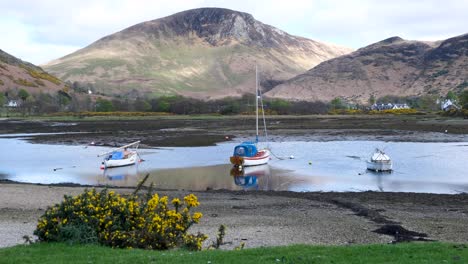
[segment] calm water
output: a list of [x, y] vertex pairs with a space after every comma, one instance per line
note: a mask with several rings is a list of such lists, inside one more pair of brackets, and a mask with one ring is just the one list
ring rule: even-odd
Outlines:
[[[168, 189], [205, 190], [206, 189], [320, 191], [361, 191], [370, 190], [441, 193], [468, 192], [468, 143], [420, 143], [361, 141], [300, 142], [296, 141], [270, 143], [270, 147], [277, 158], [273, 158], [269, 165], [248, 168], [244, 171], [233, 170], [227, 162], [236, 143], [225, 143], [210, 147], [190, 147], [150, 149], [141, 149], [139, 152], [144, 161], [135, 166], [103, 170], [99, 168], [102, 160], [96, 156], [110, 148], [91, 146], [74, 146], [31, 144], [19, 138], [0, 138], [0, 143], [3, 149], [0, 153], [0, 179], [36, 183], [53, 183], [106, 184], [122, 186], [135, 186], [147, 172], [151, 175], [148, 182], [153, 182], [156, 187]], [[366, 172], [365, 161], [376, 147], [384, 148], [394, 162], [394, 172], [381, 174]], [[288, 159], [292, 155], [295, 159]]]

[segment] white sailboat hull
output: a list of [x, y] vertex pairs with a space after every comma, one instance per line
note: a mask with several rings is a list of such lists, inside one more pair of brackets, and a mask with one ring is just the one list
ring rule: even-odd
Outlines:
[[367, 161], [367, 168], [368, 170], [377, 171], [392, 171], [392, 163], [390, 162], [383, 162]]
[[130, 154], [129, 154], [128, 158], [115, 160], [108, 159], [110, 160], [104, 160], [104, 164], [105, 168], [109, 168], [127, 166], [132, 165], [136, 163], [137, 161], [138, 156], [136, 153], [132, 153]]
[[255, 166], [260, 165], [267, 164], [270, 159], [270, 151], [266, 149], [258, 151], [261, 155], [257, 155], [253, 157], [231, 157], [231, 163], [238, 166]]

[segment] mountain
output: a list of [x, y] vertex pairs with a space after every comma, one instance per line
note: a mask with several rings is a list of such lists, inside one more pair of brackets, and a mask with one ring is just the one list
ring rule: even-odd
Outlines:
[[253, 16], [249, 14], [221, 8], [200, 8], [186, 11], [162, 18], [137, 24], [114, 34], [105, 37], [78, 51], [44, 65], [45, 69], [65, 80], [93, 83], [98, 91], [113, 94], [120, 94], [135, 90], [159, 95], [176, 94], [207, 99], [241, 94], [247, 91], [252, 92], [255, 82], [255, 65], [259, 66], [261, 82], [267, 87], [302, 73], [321, 62], [351, 52], [350, 49], [291, 35], [278, 29], [255, 20]]
[[360, 49], [347, 55], [326, 61], [307, 71], [273, 88], [266, 96], [290, 99], [322, 100], [329, 101], [338, 96], [354, 102], [366, 103], [372, 94], [377, 98], [386, 95], [409, 96], [429, 94], [445, 95], [449, 90], [460, 91], [468, 86], [468, 33], [444, 41], [432, 42], [413, 41], [405, 40], [399, 37], [393, 37], [373, 44]]
[[0, 51], [0, 91], [24, 89], [32, 93], [45, 92], [54, 92], [65, 89], [65, 85], [61, 80], [54, 76], [49, 74], [41, 68], [30, 63], [21, 60], [1, 50]]

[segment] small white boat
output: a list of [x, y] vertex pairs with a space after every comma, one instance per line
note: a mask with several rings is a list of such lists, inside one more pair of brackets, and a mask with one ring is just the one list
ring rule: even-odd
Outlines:
[[367, 169], [370, 170], [379, 172], [380, 171], [384, 172], [387, 171], [392, 171], [392, 162], [389, 156], [379, 149], [376, 149], [372, 156], [371, 157], [367, 162]]
[[270, 156], [270, 151], [267, 149], [257, 150], [256, 144], [252, 142], [244, 142], [241, 144], [236, 146], [234, 150], [234, 155], [230, 157], [230, 161], [233, 165], [240, 166], [253, 166], [260, 165], [268, 163]]
[[[102, 168], [104, 169], [109, 168], [126, 166], [133, 165], [138, 161], [139, 156], [136, 150], [137, 150], [140, 140], [132, 143], [98, 155], [98, 157], [105, 156], [105, 157], [102, 163]], [[128, 149], [133, 146], [133, 150]]]
[[[259, 100], [262, 97], [259, 95], [258, 82], [258, 74], [256, 68], [256, 80], [255, 93], [256, 101], [255, 99], [256, 115], [256, 142], [244, 142], [234, 148], [233, 156], [230, 157], [230, 162], [235, 166], [241, 167], [244, 166], [255, 166], [265, 164], [267, 164], [270, 159], [270, 152], [267, 148], [261, 149], [256, 148], [259, 141]], [[263, 103], [261, 100], [262, 104], [262, 110], [263, 122], [266, 136], [266, 125], [264, 113], [263, 108]]]

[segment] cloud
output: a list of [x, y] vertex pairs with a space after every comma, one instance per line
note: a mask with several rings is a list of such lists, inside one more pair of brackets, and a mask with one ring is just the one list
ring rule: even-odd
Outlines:
[[0, 19], [0, 32], [9, 38], [0, 42], [1, 48], [23, 59], [38, 64], [63, 56], [75, 50], [86, 46], [103, 37], [138, 23], [166, 16], [188, 9], [202, 7], [223, 7], [250, 13], [257, 19], [293, 34], [327, 42], [358, 48], [394, 35], [410, 39], [431, 40], [442, 39], [465, 33], [468, 26], [465, 12], [468, 8], [468, 1], [460, 0], [446, 0], [442, 3], [436, 0], [392, 1], [362, 0], [341, 1], [337, 0], [259, 0], [255, 1], [241, 0], [234, 1], [222, 0], [59, 0], [32, 1], [28, 0], [0, 0], [2, 15]]
[[305, 28], [305, 34], [315, 36], [319, 39], [326, 39], [343, 45], [352, 46], [356, 48], [393, 36], [400, 36], [407, 39], [424, 40], [439, 40], [466, 33], [468, 22], [464, 11], [468, 10], [468, 1], [445, 0], [442, 6], [440, 1], [433, 0], [419, 1], [406, 1], [402, 0], [386, 1], [346, 1], [328, 0], [319, 10], [316, 14], [311, 14], [311, 19]]
[[31, 39], [32, 31], [31, 33], [31, 28], [26, 25], [13, 21], [6, 20], [5, 18], [0, 18], [0, 36], [8, 36], [1, 39], [0, 49], [1, 49], [10, 54], [23, 60], [37, 64], [51, 60], [70, 53], [82, 47], [81, 46], [67, 45], [62, 43], [38, 42]]

